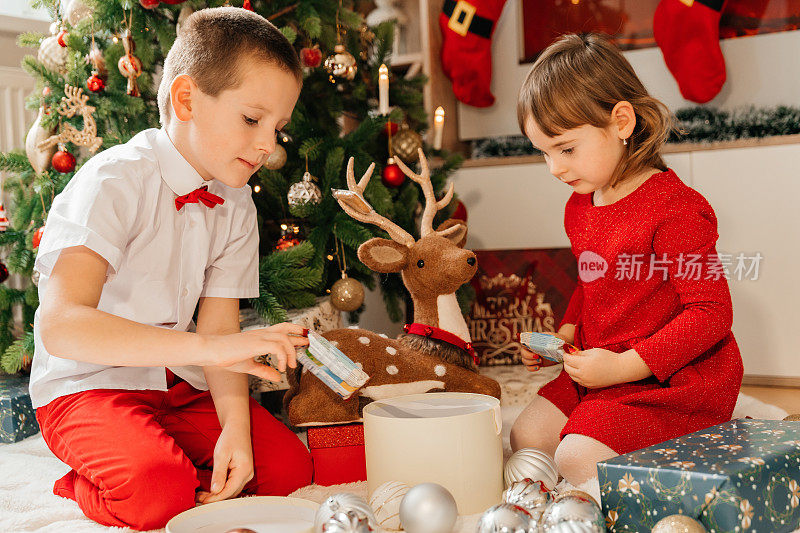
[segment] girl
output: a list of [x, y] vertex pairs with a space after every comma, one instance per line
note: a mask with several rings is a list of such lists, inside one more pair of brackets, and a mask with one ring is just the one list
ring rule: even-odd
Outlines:
[[[580, 278], [557, 335], [582, 351], [565, 357], [564, 368], [558, 377], [544, 387], [516, 421], [511, 432], [511, 448], [535, 447], [553, 455], [562, 477], [576, 486], [596, 476], [595, 463], [729, 420], [737, 398], [743, 372], [740, 354], [731, 330], [732, 308], [725, 274], [716, 251], [717, 220], [709, 203], [668, 169], [659, 153], [672, 125], [666, 106], [649, 95], [629, 63], [614, 46], [598, 35], [567, 35], [546, 49], [534, 64], [519, 93], [518, 117], [522, 131], [543, 154], [552, 175], [574, 189], [565, 209], [565, 228], [577, 260]], [[539, 370], [542, 360], [525, 349], [522, 360], [531, 371]]]

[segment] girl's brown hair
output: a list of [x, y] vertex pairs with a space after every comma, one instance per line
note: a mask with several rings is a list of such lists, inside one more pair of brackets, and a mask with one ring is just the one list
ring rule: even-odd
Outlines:
[[618, 102], [627, 101], [632, 104], [636, 118], [636, 124], [610, 182], [613, 188], [625, 176], [630, 176], [648, 167], [667, 170], [659, 151], [674, 127], [671, 113], [663, 103], [650, 96], [630, 64], [615, 46], [602, 36], [595, 34], [569, 34], [562, 37], [543, 51], [530, 70], [520, 90], [517, 106], [517, 115], [521, 131], [526, 134], [526, 122], [531, 117], [540, 130], [551, 138], [568, 130], [588, 124], [603, 129], [611, 124], [611, 111]]

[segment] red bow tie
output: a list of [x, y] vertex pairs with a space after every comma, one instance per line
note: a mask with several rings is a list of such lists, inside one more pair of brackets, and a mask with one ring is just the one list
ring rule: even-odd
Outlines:
[[180, 211], [186, 203], [198, 203], [200, 202], [210, 208], [214, 207], [218, 204], [224, 204], [224, 199], [207, 191], [207, 186], [203, 186], [187, 194], [176, 198], [175, 201], [176, 210]]

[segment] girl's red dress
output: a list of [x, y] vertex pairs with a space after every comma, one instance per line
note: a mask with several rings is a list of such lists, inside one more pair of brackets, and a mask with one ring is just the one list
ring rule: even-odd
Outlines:
[[[654, 374], [645, 380], [590, 390], [574, 383], [565, 371], [538, 392], [569, 417], [561, 435], [572, 433], [590, 436], [623, 454], [730, 420], [740, 388], [743, 370], [739, 349], [731, 331], [732, 303], [723, 264], [715, 248], [717, 237], [717, 219], [709, 203], [699, 193], [684, 184], [671, 169], [653, 175], [631, 194], [608, 206], [593, 206], [591, 194], [573, 194], [565, 207], [565, 228], [578, 262], [579, 280], [562, 323], [576, 324], [575, 344], [579, 349], [602, 348], [618, 353], [634, 348]], [[604, 274], [592, 280], [602, 270], [603, 260], [608, 264]]]

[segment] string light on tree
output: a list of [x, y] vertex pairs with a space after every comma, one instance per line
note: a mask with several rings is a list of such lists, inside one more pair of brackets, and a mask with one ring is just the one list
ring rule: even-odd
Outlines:
[[434, 128], [433, 150], [441, 150], [442, 146], [443, 134], [444, 126], [445, 112], [442, 106], [436, 108], [434, 115]]
[[281, 224], [281, 235], [276, 244], [276, 250], [284, 250], [295, 246], [303, 242], [300, 236], [300, 227], [296, 223], [290, 222], [285, 222]]
[[382, 115], [387, 115], [389, 112], [389, 82], [388, 69], [386, 65], [382, 64], [379, 69], [379, 78], [378, 82], [379, 88], [379, 107], [378, 112]]

